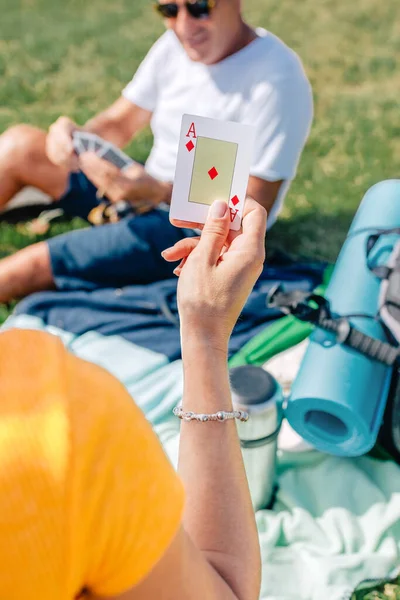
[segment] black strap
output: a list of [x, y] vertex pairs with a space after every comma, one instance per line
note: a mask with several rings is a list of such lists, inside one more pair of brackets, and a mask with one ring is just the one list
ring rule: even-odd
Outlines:
[[372, 359], [385, 364], [388, 366], [393, 366], [399, 361], [400, 355], [399, 349], [390, 344], [366, 335], [355, 328], [351, 328], [348, 343], [349, 346]]
[[[353, 326], [350, 322], [348, 317], [332, 317], [329, 302], [323, 297], [313, 294], [297, 291], [285, 293], [281, 285], [277, 285], [271, 291], [268, 298], [268, 305], [281, 309], [284, 313], [293, 315], [298, 319], [309, 322], [335, 335], [337, 342], [347, 346], [374, 360], [390, 366], [400, 363], [400, 348], [367, 335]], [[400, 235], [400, 227], [388, 229], [377, 229], [375, 233], [368, 236], [366, 243], [366, 255], [368, 268], [380, 279], [387, 279], [393, 270], [386, 266], [371, 267], [368, 263], [371, 252], [382, 235], [396, 234]]]
[[322, 317], [317, 324], [321, 328], [335, 334], [338, 342], [342, 343], [351, 348], [372, 359], [385, 364], [392, 367], [400, 358], [400, 351], [397, 347], [367, 335], [354, 327], [350, 323], [347, 318], [341, 318], [331, 319]]
[[[335, 335], [337, 342], [347, 346], [374, 360], [390, 366], [400, 363], [400, 348], [367, 335], [354, 327], [346, 317], [335, 317], [331, 315], [329, 303], [326, 299], [315, 294], [309, 294], [302, 292], [283, 292], [282, 286], [276, 286], [269, 295], [269, 305], [279, 308], [285, 312], [293, 315], [301, 320], [313, 323], [318, 327]], [[313, 307], [307, 303], [312, 300], [317, 306]]]
[[313, 323], [317, 323], [321, 311], [330, 314], [329, 305], [328, 301], [322, 296], [312, 293], [299, 290], [294, 290], [289, 292], [285, 292], [283, 286], [278, 283], [269, 292], [267, 298], [267, 307], [276, 308], [287, 314], [291, 314], [300, 320]]

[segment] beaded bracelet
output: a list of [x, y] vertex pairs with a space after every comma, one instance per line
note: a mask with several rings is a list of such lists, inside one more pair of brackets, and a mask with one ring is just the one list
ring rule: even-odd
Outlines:
[[213, 421], [224, 422], [228, 420], [238, 419], [243, 422], [248, 421], [250, 415], [246, 412], [241, 410], [235, 410], [230, 412], [224, 411], [218, 411], [217, 413], [207, 414], [197, 413], [184, 411], [181, 406], [178, 406], [173, 409], [173, 414], [182, 420], [189, 422], [192, 421], [204, 422]]

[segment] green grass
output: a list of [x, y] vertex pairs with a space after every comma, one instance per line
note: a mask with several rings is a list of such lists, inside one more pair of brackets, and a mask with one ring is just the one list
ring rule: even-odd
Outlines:
[[[251, 23], [267, 27], [280, 36], [300, 54], [314, 88], [316, 113], [313, 131], [301, 162], [298, 176], [290, 191], [282, 218], [271, 233], [270, 245], [297, 254], [334, 260], [356, 209], [365, 191], [378, 180], [400, 176], [400, 121], [399, 100], [400, 78], [400, 21], [397, 17], [397, 0], [365, 0], [353, 4], [345, 0], [302, 0], [245, 0], [246, 13]], [[162, 32], [162, 25], [153, 13], [150, 0], [97, 0], [91, 3], [72, 0], [60, 3], [49, 0], [0, 0], [0, 131], [22, 120], [45, 128], [63, 112], [81, 123], [116, 98], [123, 84], [128, 81], [151, 43]], [[129, 149], [134, 157], [144, 159], [150, 147], [152, 137], [146, 131]], [[14, 240], [7, 230], [0, 228], [0, 246], [7, 236], [7, 249], [12, 250], [31, 242], [32, 238], [17, 236]]]
[[366, 585], [361, 585], [359, 590], [355, 592], [351, 600], [400, 600], [400, 577], [395, 580], [375, 587]]
[[[398, 0], [364, 0], [360, 2], [345, 0], [246, 0], [244, 4], [249, 22], [268, 28], [281, 37], [301, 55], [314, 89], [316, 114], [312, 134], [301, 161], [298, 176], [290, 191], [282, 217], [270, 235], [270, 246], [299, 255], [334, 260], [362, 196], [371, 185], [383, 179], [400, 177], [400, 20], [398, 16]], [[61, 114], [68, 114], [80, 124], [113, 101], [130, 77], [151, 44], [162, 31], [162, 25], [153, 13], [150, 0], [98, 0], [94, 2], [42, 0], [0, 0], [0, 132], [11, 125], [22, 121], [46, 128]], [[8, 254], [38, 239], [30, 237], [21, 226], [0, 225], [0, 255]], [[356, 594], [355, 600], [400, 600], [400, 587], [387, 585], [377, 592], [365, 591]], [[145, 159], [151, 145], [151, 134], [145, 131], [128, 149], [136, 159]], [[54, 235], [80, 223], [53, 225], [50, 235]], [[7, 310], [0, 307], [0, 320], [6, 316]]]

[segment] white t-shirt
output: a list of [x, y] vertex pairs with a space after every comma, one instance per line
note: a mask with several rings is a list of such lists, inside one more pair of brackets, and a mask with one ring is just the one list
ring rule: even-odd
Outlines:
[[216, 64], [209, 66], [190, 60], [173, 31], [168, 31], [160, 37], [150, 50], [131, 81], [123, 91], [124, 97], [139, 106], [152, 112], [151, 126], [154, 136], [154, 144], [146, 165], [147, 172], [161, 181], [174, 181], [182, 115], [186, 113], [255, 125], [257, 129], [256, 145], [250, 174], [269, 181], [284, 180], [280, 194], [269, 217], [269, 226], [274, 222], [281, 207], [290, 182], [294, 178], [301, 153], [309, 133], [313, 116], [313, 104], [311, 88], [298, 56], [277, 37], [260, 27], [257, 31], [258, 37], [243, 49]]

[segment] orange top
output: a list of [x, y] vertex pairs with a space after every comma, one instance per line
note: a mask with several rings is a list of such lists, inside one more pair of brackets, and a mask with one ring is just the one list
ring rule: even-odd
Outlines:
[[123, 386], [103, 369], [74, 357], [56, 337], [40, 332], [14, 329], [0, 334], [0, 598], [20, 600], [72, 600], [86, 587], [101, 596], [117, 595], [132, 587], [148, 573], [164, 553], [179, 528], [183, 507], [183, 488], [150, 426]]

